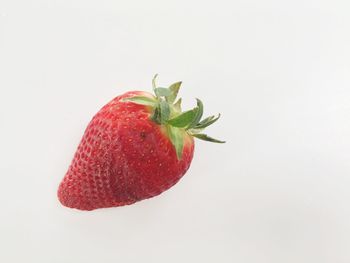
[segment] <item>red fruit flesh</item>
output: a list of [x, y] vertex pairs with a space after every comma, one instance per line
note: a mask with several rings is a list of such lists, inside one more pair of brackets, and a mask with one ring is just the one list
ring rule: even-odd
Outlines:
[[127, 205], [158, 195], [172, 186], [183, 176], [189, 167], [193, 156], [194, 142], [191, 136], [186, 136], [182, 157], [179, 161], [174, 147], [164, 131], [164, 127], [150, 120], [151, 108], [130, 102], [120, 101], [124, 98], [140, 95], [145, 96], [153, 96], [146, 92], [134, 91], [115, 98], [101, 109], [92, 119], [85, 132], [66, 175], [60, 185], [58, 191], [58, 198], [63, 205], [68, 207], [86, 210]]

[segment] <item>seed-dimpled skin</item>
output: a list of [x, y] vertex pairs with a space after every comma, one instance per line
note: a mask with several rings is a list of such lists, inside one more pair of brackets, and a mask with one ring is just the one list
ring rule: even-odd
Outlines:
[[135, 96], [152, 96], [147, 92], [133, 91], [117, 97], [102, 108], [93, 118], [87, 127], [70, 166], [58, 190], [58, 197], [61, 203], [68, 207], [86, 210], [127, 205], [158, 195], [172, 186], [183, 176], [189, 167], [193, 157], [194, 147], [194, 142], [191, 136], [186, 137], [182, 158], [178, 160], [174, 147], [164, 131], [163, 127], [150, 120], [151, 111], [148, 107], [130, 102], [121, 101], [123, 98]]

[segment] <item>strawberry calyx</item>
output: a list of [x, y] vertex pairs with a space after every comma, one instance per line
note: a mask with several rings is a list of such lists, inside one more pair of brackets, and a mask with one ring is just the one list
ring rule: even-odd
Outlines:
[[213, 115], [202, 119], [203, 113], [203, 104], [200, 99], [197, 98], [197, 106], [192, 109], [183, 112], [181, 106], [181, 98], [176, 100], [182, 82], [178, 82], [174, 83], [167, 88], [161, 87], [157, 87], [156, 82], [157, 75], [155, 75], [152, 81], [153, 90], [155, 95], [153, 97], [139, 96], [124, 98], [123, 101], [129, 101], [138, 104], [148, 106], [152, 108], [151, 120], [165, 127], [169, 138], [176, 150], [177, 158], [181, 160], [185, 140], [185, 136], [191, 136], [206, 141], [217, 143], [225, 143], [225, 141], [218, 140], [202, 133], [203, 130], [214, 123], [220, 118], [220, 113], [217, 116]]

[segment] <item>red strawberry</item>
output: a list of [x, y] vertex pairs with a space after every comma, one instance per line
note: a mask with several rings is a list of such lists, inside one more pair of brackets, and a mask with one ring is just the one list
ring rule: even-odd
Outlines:
[[175, 83], [168, 88], [156, 88], [153, 79], [154, 96], [150, 93], [139, 91], [128, 92], [115, 98], [101, 109], [93, 118], [89, 124], [79, 145], [68, 171], [58, 189], [58, 197], [61, 203], [68, 207], [84, 210], [127, 205], [158, 195], [172, 186], [183, 176], [189, 167], [193, 156], [194, 148], [194, 142], [193, 137], [214, 142], [222, 142], [199, 133], [205, 128], [217, 120], [220, 116], [211, 116], [201, 121], [203, 106], [201, 101], [197, 99], [197, 107], [189, 111], [181, 112], [181, 98], [174, 104], [181, 82]]

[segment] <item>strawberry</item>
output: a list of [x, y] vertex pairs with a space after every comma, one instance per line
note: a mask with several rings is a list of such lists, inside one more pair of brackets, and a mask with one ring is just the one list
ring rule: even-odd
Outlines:
[[197, 98], [197, 106], [191, 110], [181, 112], [181, 98], [175, 102], [181, 82], [174, 83], [168, 88], [156, 87], [155, 77], [152, 82], [155, 95], [140, 91], [131, 91], [115, 98], [103, 107], [93, 118], [87, 127], [69, 168], [58, 189], [58, 197], [61, 203], [65, 206], [82, 210], [89, 210], [127, 205], [158, 195], [176, 184], [188, 169], [191, 163], [194, 151], [194, 137], [211, 142], [224, 143], [201, 133], [203, 129], [218, 120], [220, 116], [211, 116], [202, 120], [203, 106], [202, 102]]

